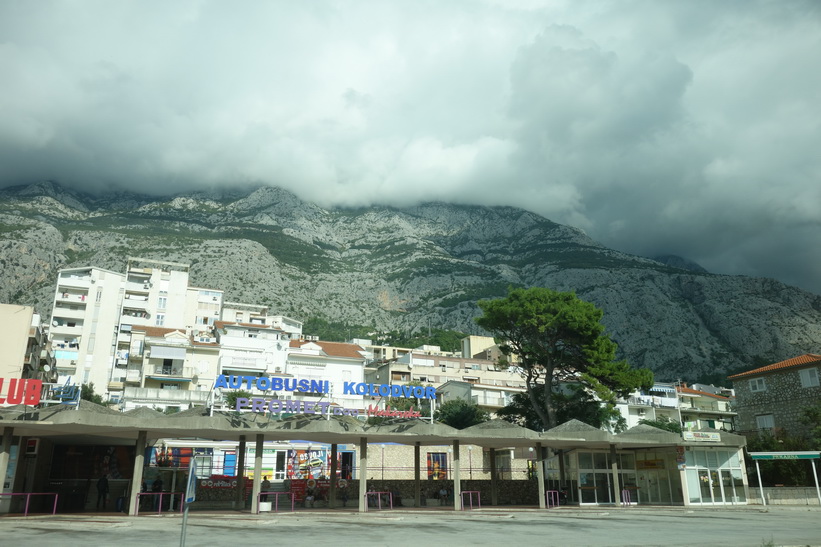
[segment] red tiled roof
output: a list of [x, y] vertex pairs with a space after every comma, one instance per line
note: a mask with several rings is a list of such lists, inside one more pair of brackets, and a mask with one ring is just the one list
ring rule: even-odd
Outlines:
[[716, 398], [722, 400], [728, 400], [729, 398], [725, 396], [720, 395], [702, 391], [693, 389], [685, 386], [676, 386], [679, 393], [691, 394], [693, 395], [706, 396]]
[[145, 332], [146, 336], [151, 337], [163, 337], [167, 334], [175, 332], [179, 332], [185, 334], [184, 329], [166, 328], [162, 327], [144, 326], [133, 326], [132, 329], [134, 331], [140, 331]]
[[730, 379], [735, 379], [758, 375], [796, 367], [802, 367], [811, 364], [821, 364], [821, 355], [815, 354], [806, 354], [800, 356], [745, 372], [733, 375], [728, 377]]
[[319, 341], [297, 340], [290, 340], [290, 347], [295, 348], [300, 348], [305, 345], [310, 344], [317, 344], [327, 355], [331, 356], [349, 358], [362, 359], [363, 357], [361, 353], [362, 349], [359, 345], [344, 343]]

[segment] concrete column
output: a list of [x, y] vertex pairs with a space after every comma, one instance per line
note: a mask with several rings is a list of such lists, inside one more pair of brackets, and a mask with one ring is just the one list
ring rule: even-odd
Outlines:
[[460, 456], [460, 441], [454, 439], [453, 444], [453, 484], [454, 510], [459, 511], [462, 509], [461, 498], [461, 479]]
[[337, 472], [338, 468], [338, 444], [334, 443], [331, 446], [331, 458], [330, 481], [330, 485], [328, 498], [328, 508], [334, 508], [336, 504]]
[[367, 438], [363, 437], [360, 440], [360, 445], [358, 453], [359, 483], [359, 512], [367, 512], [367, 501], [366, 497], [367, 487], [367, 476], [368, 472], [367, 461], [367, 450], [368, 446], [367, 442]]
[[[686, 471], [686, 466], [681, 466], [678, 471], [679, 475], [679, 480], [681, 485], [683, 502], [684, 506], [687, 507], [691, 505], [688, 486], [687, 482]], [[749, 501], [749, 492], [747, 489], [745, 492], [746, 497]], [[743, 459], [739, 461], [744, 461]]]
[[535, 462], [537, 474], [539, 505], [540, 509], [546, 509], [545, 486], [544, 461], [542, 443], [536, 443], [535, 452], [536, 455]]
[[246, 444], [246, 435], [241, 435], [238, 448], [236, 473], [238, 486], [235, 501], [235, 507], [240, 510], [244, 510], [244, 497], [245, 493], [244, 476], [245, 466]]
[[261, 479], [263, 456], [264, 437], [263, 434], [257, 434], [255, 441], [254, 475], [253, 482], [252, 491], [251, 512], [256, 514], [258, 510], [259, 494], [261, 490]]
[[140, 492], [143, 479], [144, 460], [147, 441], [147, 431], [139, 431], [135, 447], [135, 453], [134, 466], [131, 484], [131, 488], [129, 493], [128, 514], [133, 516], [137, 514], [138, 506], [138, 493]]
[[621, 497], [621, 491], [619, 478], [618, 459], [615, 444], [610, 444], [610, 454], [612, 477], [612, 481], [614, 497], [614, 502], [616, 506], [622, 506]]
[[420, 442], [416, 442], [414, 446], [414, 507], [420, 507], [421, 505], [421, 446]]
[[3, 428], [2, 443], [0, 446], [0, 491], [2, 491], [2, 483], [5, 479], [10, 459], [10, 452], [13, 434], [13, 427], [7, 427], [9, 426]]
[[491, 486], [491, 505], [498, 505], [498, 473], [496, 465], [496, 448], [490, 448], [489, 453], [490, 464]]
[[560, 486], [564, 488], [566, 481], [566, 477], [565, 462], [564, 457], [565, 453], [564, 450], [557, 450], [559, 466], [559, 476]]

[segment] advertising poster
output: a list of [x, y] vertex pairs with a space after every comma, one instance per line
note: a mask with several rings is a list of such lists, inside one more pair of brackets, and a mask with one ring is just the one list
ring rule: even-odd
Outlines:
[[161, 446], [150, 449], [149, 458], [149, 465], [160, 467], [189, 468], [192, 456], [211, 455], [214, 449], [210, 448], [170, 447]]
[[317, 450], [288, 450], [287, 469], [287, 478], [292, 480], [307, 479], [316, 479], [328, 477], [330, 474], [330, 450], [319, 449]]
[[428, 479], [435, 480], [445, 480], [447, 477], [447, 454], [443, 453], [427, 453], [427, 473]]

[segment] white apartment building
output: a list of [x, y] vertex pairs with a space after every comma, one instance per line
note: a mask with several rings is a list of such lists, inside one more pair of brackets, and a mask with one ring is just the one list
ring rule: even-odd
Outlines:
[[303, 322], [281, 315], [271, 315], [269, 306], [231, 302], [224, 302], [222, 309], [221, 320], [225, 322], [230, 322], [256, 324], [264, 324], [275, 328], [285, 332], [293, 338], [299, 338], [302, 334]]
[[266, 317], [252, 317], [248, 323], [219, 321], [216, 323], [217, 341], [220, 347], [218, 374], [229, 375], [247, 375], [258, 376], [284, 373], [290, 335], [278, 328], [265, 324]]
[[[198, 341], [208, 343], [217, 341], [212, 333], [214, 322], [220, 318], [223, 295], [222, 291], [188, 286], [189, 265], [134, 257], [129, 257], [125, 274], [91, 267], [59, 270], [49, 335], [55, 353], [58, 381], [79, 384], [93, 383], [95, 391], [105, 399], [118, 400], [127, 384], [134, 388], [135, 379], [142, 371], [142, 353], [134, 353], [131, 334], [140, 328], [155, 327], [178, 329], [185, 335], [197, 333]], [[141, 357], [134, 360], [132, 353]]]
[[[366, 350], [355, 344], [309, 340], [291, 340], [288, 352], [285, 373], [300, 379], [329, 381], [331, 394], [321, 399], [346, 408], [365, 409], [369, 398], [361, 395], [345, 394], [343, 388], [345, 382], [361, 383], [365, 381]], [[293, 395], [296, 399], [319, 400], [316, 396], [305, 393]]]
[[[734, 431], [734, 419], [737, 413], [732, 409], [732, 398], [726, 395], [690, 388], [686, 384], [680, 385], [669, 383], [655, 383], [651, 389], [645, 392], [635, 392], [625, 399], [617, 403], [617, 408], [627, 423], [627, 429], [638, 425], [643, 420], [653, 421], [666, 419], [682, 425], [683, 429], [695, 429], [710, 428]], [[721, 391], [715, 388], [711, 391]]]
[[49, 331], [49, 336], [54, 354], [59, 384], [71, 378], [75, 384], [87, 384], [93, 382], [97, 393], [105, 393], [109, 381], [126, 280], [125, 274], [92, 267], [63, 269], [58, 272]]
[[526, 391], [524, 381], [517, 369], [501, 370], [494, 361], [452, 356], [433, 351], [431, 346], [424, 346], [418, 350], [412, 350], [396, 359], [388, 362], [374, 362], [369, 365], [366, 377], [368, 382], [398, 384], [403, 385], [413, 381], [438, 387], [450, 382], [455, 385], [462, 383], [470, 385], [469, 396], [472, 401], [491, 413], [510, 403], [512, 395]]
[[122, 409], [128, 410], [142, 406], [147, 406], [161, 410], [184, 410], [192, 406], [205, 405], [211, 395], [218, 368], [220, 347], [216, 342], [201, 342], [192, 335], [186, 334], [184, 330], [159, 327], [133, 327], [131, 334], [131, 345], [125, 379], [120, 393], [112, 391], [112, 401], [120, 403]]

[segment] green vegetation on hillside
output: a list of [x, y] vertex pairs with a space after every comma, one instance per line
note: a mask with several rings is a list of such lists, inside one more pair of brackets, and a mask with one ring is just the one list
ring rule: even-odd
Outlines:
[[375, 344], [408, 348], [415, 348], [424, 345], [437, 345], [444, 351], [456, 352], [461, 350], [461, 341], [467, 334], [457, 331], [433, 328], [429, 330], [425, 328], [409, 333], [396, 330], [387, 332], [379, 332], [372, 326], [355, 325], [338, 322], [331, 322], [321, 318], [314, 317], [303, 321], [303, 334], [318, 336], [320, 340], [342, 342], [349, 341], [354, 338], [369, 339]]

